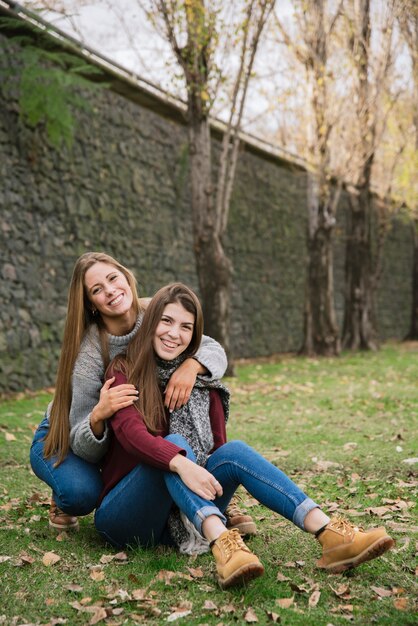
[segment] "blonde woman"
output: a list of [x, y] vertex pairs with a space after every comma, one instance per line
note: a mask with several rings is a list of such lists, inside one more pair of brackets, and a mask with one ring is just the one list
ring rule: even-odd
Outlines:
[[[117, 388], [112, 387], [112, 380], [104, 381], [104, 373], [109, 362], [116, 356], [125, 351], [129, 343], [136, 335], [142, 323], [144, 308], [138, 297], [135, 279], [131, 271], [107, 254], [88, 251], [76, 261], [69, 289], [67, 313], [62, 348], [57, 373], [54, 398], [35, 434], [30, 453], [31, 466], [35, 474], [52, 488], [52, 496], [49, 517], [50, 527], [58, 529], [69, 529], [78, 527], [77, 516], [89, 514], [94, 508], [103, 486], [98, 463], [107, 450], [109, 441], [107, 419], [117, 411], [134, 403], [138, 395], [135, 386], [128, 383]], [[186, 403], [198, 374], [205, 374], [209, 379], [223, 377], [227, 364], [224, 350], [218, 343], [204, 336], [195, 357], [186, 360], [170, 379], [165, 389], [164, 402], [168, 410], [174, 410]]]

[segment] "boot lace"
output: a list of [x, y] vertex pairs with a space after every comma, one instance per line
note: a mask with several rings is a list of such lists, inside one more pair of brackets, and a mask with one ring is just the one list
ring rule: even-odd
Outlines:
[[357, 532], [362, 530], [362, 528], [358, 526], [354, 526], [350, 521], [345, 518], [338, 516], [332, 518], [331, 522], [329, 523], [329, 527], [341, 532], [345, 535], [349, 535], [353, 532]]
[[243, 550], [247, 552], [250, 552], [237, 529], [232, 529], [227, 533], [220, 537], [216, 540], [221, 544], [224, 551], [227, 559], [235, 552], [238, 550]]
[[241, 509], [239, 505], [240, 503], [240, 498], [236, 494], [229, 504], [225, 511], [225, 515], [230, 518], [237, 516], [241, 516], [245, 513]]

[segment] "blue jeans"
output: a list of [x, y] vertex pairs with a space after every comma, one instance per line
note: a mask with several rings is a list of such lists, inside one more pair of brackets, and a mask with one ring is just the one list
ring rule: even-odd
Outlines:
[[99, 467], [77, 456], [70, 450], [62, 463], [55, 468], [56, 457], [45, 459], [44, 454], [44, 440], [49, 428], [49, 420], [45, 417], [36, 431], [33, 440], [30, 451], [30, 462], [35, 475], [52, 488], [54, 500], [58, 507], [68, 514], [77, 516], [86, 515], [93, 511], [103, 488], [103, 484]]
[[[206, 468], [222, 484], [224, 494], [213, 501], [205, 500], [190, 490], [176, 473], [162, 471], [145, 464], [139, 464], [116, 485], [105, 497], [96, 511], [95, 518], [96, 528], [107, 541], [119, 547], [135, 544], [146, 546], [160, 544], [170, 544], [167, 528], [167, 521], [171, 508], [174, 502], [202, 535], [202, 523], [210, 515], [217, 515], [225, 522], [224, 512], [239, 485], [243, 485], [249, 493], [261, 503], [289, 520], [303, 530], [306, 513], [319, 506], [309, 498], [280, 470], [265, 459], [253, 449], [241, 441], [232, 441], [225, 444], [214, 452], [207, 461]], [[188, 459], [195, 460], [195, 456], [184, 438], [176, 434], [171, 434], [165, 438], [186, 450]]]

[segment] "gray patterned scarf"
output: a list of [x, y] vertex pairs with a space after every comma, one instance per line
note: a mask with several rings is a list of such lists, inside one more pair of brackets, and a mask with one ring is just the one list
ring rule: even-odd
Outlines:
[[[181, 434], [188, 442], [194, 453], [198, 464], [204, 466], [213, 447], [214, 443], [209, 414], [210, 400], [209, 391], [214, 388], [220, 393], [225, 415], [225, 422], [229, 416], [229, 391], [221, 382], [209, 380], [203, 376], [198, 375], [188, 402], [183, 406], [171, 413], [169, 419], [169, 433]], [[170, 534], [175, 543], [182, 552], [193, 554], [208, 550], [208, 543], [199, 534], [194, 527], [175, 506], [169, 516], [168, 525]], [[172, 374], [188, 356], [182, 355], [171, 361], [164, 361], [157, 358], [157, 366], [160, 385], [164, 389]]]

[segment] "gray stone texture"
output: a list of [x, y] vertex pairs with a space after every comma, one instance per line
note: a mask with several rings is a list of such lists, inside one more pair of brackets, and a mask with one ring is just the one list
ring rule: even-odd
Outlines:
[[[42, 128], [33, 130], [20, 123], [17, 102], [2, 90], [1, 72], [12, 57], [4, 53], [0, 59], [0, 392], [40, 388], [54, 383], [66, 308], [67, 289], [76, 257], [88, 250], [105, 250], [134, 271], [142, 295], [152, 295], [161, 285], [179, 279], [197, 290], [188, 181], [186, 128], [180, 123], [104, 89], [87, 94], [93, 110], [78, 113], [73, 148], [49, 148]], [[226, 246], [234, 267], [232, 302], [232, 347], [236, 357], [249, 357], [296, 350], [301, 346], [306, 246], [306, 173], [299, 167], [246, 147], [240, 157], [232, 200]], [[380, 339], [403, 338], [408, 328], [411, 298], [412, 241], [409, 225], [394, 219], [385, 246], [382, 278], [378, 298]], [[338, 218], [335, 249], [335, 298], [340, 323], [344, 307], [344, 197]]]

